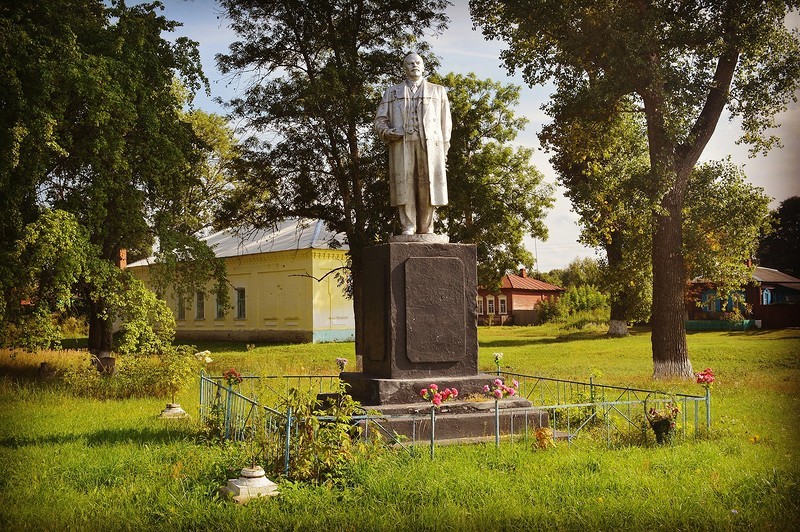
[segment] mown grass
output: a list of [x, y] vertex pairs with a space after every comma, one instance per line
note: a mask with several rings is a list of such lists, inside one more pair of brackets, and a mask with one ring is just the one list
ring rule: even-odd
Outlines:
[[[73, 398], [55, 386], [30, 381], [40, 360], [62, 365], [84, 353], [27, 355], [0, 351], [0, 468], [0, 525], [2, 529], [146, 530], [251, 529], [379, 530], [587, 529], [666, 530], [795, 529], [800, 519], [800, 433], [800, 330], [761, 332], [694, 333], [689, 336], [690, 355], [697, 370], [711, 365], [719, 378], [713, 393], [713, 433], [711, 439], [663, 447], [631, 447], [609, 451], [599, 441], [538, 451], [529, 443], [504, 444], [498, 452], [492, 445], [442, 446], [432, 462], [423, 451], [415, 457], [393, 451], [354, 465], [340, 486], [281, 483], [282, 496], [238, 506], [217, 499], [215, 490], [246, 464], [247, 449], [240, 445], [210, 445], [198, 440], [196, 424], [156, 419], [165, 399], [96, 400]], [[479, 364], [483, 370], [494, 370], [492, 352], [504, 352], [503, 368], [525, 373], [583, 380], [593, 373], [603, 383], [699, 393], [698, 384], [652, 381], [648, 330], [638, 329], [626, 339], [605, 339], [600, 329], [577, 330], [549, 327], [481, 328]], [[204, 344], [212, 353], [211, 373], [220, 373], [232, 366], [251, 374], [336, 373], [335, 357], [354, 359], [352, 344], [287, 346]], [[180, 394], [179, 400], [191, 414], [198, 408], [195, 384]]]

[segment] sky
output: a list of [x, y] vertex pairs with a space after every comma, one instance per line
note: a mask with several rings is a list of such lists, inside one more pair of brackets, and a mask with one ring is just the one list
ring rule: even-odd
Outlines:
[[[499, 55], [504, 46], [502, 42], [484, 40], [480, 32], [472, 29], [467, 0], [452, 0], [447, 12], [450, 19], [449, 28], [437, 37], [426, 36], [432, 46], [432, 52], [441, 58], [440, 72], [474, 73], [481, 78], [490, 78], [501, 83], [513, 83], [522, 87], [520, 101], [515, 110], [518, 115], [527, 117], [529, 123], [516, 140], [516, 144], [534, 149], [533, 163], [545, 177], [545, 181], [555, 186], [555, 205], [544, 220], [550, 234], [546, 242], [526, 237], [525, 245], [537, 258], [537, 270], [544, 272], [565, 267], [576, 257], [597, 257], [597, 252], [578, 243], [580, 230], [577, 215], [573, 212], [562, 188], [557, 186], [555, 173], [548, 160], [550, 155], [542, 152], [536, 134], [549, 120], [540, 107], [549, 99], [550, 90], [544, 86], [528, 87], [519, 75], [511, 78], [500, 63]], [[800, 104], [794, 102], [776, 121], [782, 125], [776, 132], [785, 147], [780, 150], [774, 149], [766, 156], [748, 158], [748, 146], [735, 144], [741, 133], [738, 123], [723, 116], [700, 161], [718, 160], [730, 156], [735, 164], [743, 165], [750, 182], [764, 190], [773, 200], [770, 207], [775, 209], [783, 199], [800, 194]], [[211, 112], [225, 113], [225, 109], [213, 100], [218, 97], [228, 100], [245, 88], [216, 69], [215, 54], [227, 51], [229, 45], [237, 39], [235, 33], [230, 29], [222, 11], [213, 0], [164, 0], [166, 17], [184, 24], [175, 31], [175, 36], [186, 36], [198, 42], [204, 71], [211, 83], [211, 97], [200, 92], [194, 101], [195, 107]], [[787, 24], [796, 29], [800, 24], [800, 16], [794, 13]]]

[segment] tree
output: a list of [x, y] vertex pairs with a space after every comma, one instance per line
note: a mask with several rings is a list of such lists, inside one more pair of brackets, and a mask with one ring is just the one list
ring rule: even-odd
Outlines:
[[[648, 250], [652, 236], [649, 212], [657, 206], [650, 196], [647, 177], [649, 173], [644, 127], [629, 107], [617, 114], [595, 121], [583, 117], [571, 121], [565, 120], [547, 126], [542, 135], [546, 145], [555, 152], [552, 161], [580, 219], [582, 240], [589, 245], [604, 248], [606, 255], [602, 286], [610, 293], [612, 310], [609, 336], [625, 335], [625, 321], [648, 321], [652, 299], [648, 291], [652, 270]], [[766, 205], [768, 201], [762, 190], [747, 184], [742, 170], [726, 161], [702, 164], [693, 171], [683, 213], [684, 249], [688, 279], [700, 276], [715, 282], [721, 292], [734, 294], [749, 280], [750, 272], [746, 264], [760, 233], [766, 229]]]
[[[183, 111], [186, 96], [207, 82], [201, 72], [196, 42], [180, 37], [172, 44], [160, 36], [178, 25], [156, 14], [163, 7], [157, 2], [128, 7], [121, 0], [106, 8], [102, 2], [56, 0], [52, 2], [16, 3], [2, 7], [2, 26], [11, 30], [0, 38], [1, 62], [4, 67], [2, 129], [4, 155], [0, 170], [0, 182], [10, 221], [3, 224], [3, 248], [19, 239], [25, 226], [35, 221], [43, 205], [73, 214], [88, 240], [85, 271], [78, 278], [78, 288], [87, 305], [89, 317], [89, 346], [92, 351], [111, 350], [115, 304], [131, 286], [130, 278], [119, 273], [120, 250], [130, 250], [133, 255], [148, 254], [155, 238], [179, 233], [187, 237], [180, 247], [172, 247], [169, 237], [160, 239], [160, 254], [165, 255], [183, 251], [189, 241], [202, 248], [192, 233], [196, 229], [194, 205], [187, 203], [187, 193], [201, 182], [199, 171], [211, 148], [197, 133]], [[12, 294], [15, 276], [7, 270], [2, 272], [6, 312], [19, 306]], [[194, 282], [205, 285], [207, 274]]]
[[755, 256], [761, 235], [769, 231], [770, 225], [768, 204], [770, 199], [761, 188], [749, 184], [743, 169], [726, 160], [703, 163], [695, 168], [690, 177], [690, 190], [684, 206], [684, 254], [687, 270], [687, 280], [699, 278], [714, 281], [718, 296], [726, 299], [730, 296], [736, 298], [743, 286], [752, 280], [752, 267], [748, 260]]
[[413, 46], [425, 58], [428, 69], [436, 66], [424, 43], [414, 38], [430, 28], [438, 32], [445, 27], [445, 0], [417, 0], [365, 1], [325, 0], [313, 3], [297, 0], [221, 0], [221, 4], [240, 40], [232, 44], [228, 53], [217, 56], [221, 72], [253, 75], [244, 95], [230, 102], [232, 115], [271, 144], [251, 138], [244, 146], [245, 159], [237, 187], [222, 212], [226, 223], [265, 227], [289, 216], [322, 219], [330, 230], [345, 233], [349, 248], [356, 327], [356, 343], [360, 347], [362, 250], [392, 234], [394, 211], [389, 205], [387, 149], [373, 136], [372, 122], [383, 88], [402, 76], [400, 65], [405, 52]]
[[622, 100], [631, 100], [641, 108], [646, 126], [652, 191], [659, 204], [653, 215], [652, 263], [653, 267], [652, 345], [655, 379], [673, 376], [691, 377], [692, 370], [687, 351], [683, 314], [685, 267], [683, 256], [682, 212], [690, 184], [690, 176], [726, 107], [732, 114], [741, 117], [745, 141], [764, 151], [777, 144], [776, 137], [763, 135], [774, 123], [775, 114], [785, 109], [787, 100], [793, 97], [800, 78], [800, 56], [797, 35], [783, 26], [787, 10], [798, 8], [798, 1], [770, 1], [673, 2], [666, 0], [643, 0], [631, 3], [548, 0], [470, 0], [471, 15], [487, 37], [505, 40], [510, 46], [501, 56], [508, 70], [520, 69], [529, 85], [555, 80], [554, 108], [573, 117], [614, 112]]
[[768, 234], [761, 240], [757, 254], [759, 265], [776, 269], [795, 277], [800, 277], [800, 196], [793, 196], [781, 202], [778, 208], [770, 214], [774, 228], [774, 232]]
[[617, 112], [578, 116], [571, 116], [554, 107], [554, 115], [561, 118], [544, 128], [540, 134], [541, 143], [554, 154], [551, 161], [579, 219], [582, 243], [605, 250], [597, 286], [601, 286], [610, 294], [610, 309], [609, 336], [627, 336], [627, 321], [647, 321], [650, 316], [651, 272], [649, 251], [651, 236], [649, 214], [654, 208], [648, 189], [649, 162], [642, 121], [629, 103], [622, 101]]
[[432, 80], [447, 87], [453, 121], [452, 141], [447, 161], [448, 173], [449, 204], [439, 209], [441, 231], [450, 236], [452, 242], [477, 244], [478, 257], [478, 282], [480, 286], [498, 288], [502, 276], [509, 270], [516, 270], [520, 263], [532, 268], [534, 259], [521, 242], [525, 234], [546, 240], [547, 230], [543, 223], [544, 209], [552, 206], [551, 187], [542, 183], [543, 176], [531, 165], [532, 150], [521, 147], [514, 149], [506, 144], [514, 139], [528, 121], [515, 116], [512, 108], [519, 102], [519, 87], [501, 84], [490, 80], [479, 80], [474, 74], [462, 75], [452, 73]]

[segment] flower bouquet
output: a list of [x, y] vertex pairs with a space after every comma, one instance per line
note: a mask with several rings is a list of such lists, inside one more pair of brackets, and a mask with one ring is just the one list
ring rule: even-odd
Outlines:
[[519, 384], [517, 380], [512, 380], [512, 384], [510, 387], [504, 383], [502, 379], [498, 378], [493, 381], [491, 385], [485, 385], [482, 391], [495, 399], [495, 400], [499, 400], [507, 396], [514, 396], [516, 395]]
[[646, 408], [646, 417], [650, 425], [656, 436], [657, 443], [661, 444], [670, 442], [675, 431], [676, 421], [680, 411], [674, 402], [667, 402], [661, 410], [654, 407]]
[[424, 400], [429, 401], [434, 406], [440, 406], [442, 402], [458, 397], [458, 390], [455, 388], [447, 388], [440, 392], [438, 385], [433, 383], [428, 386], [430, 387], [421, 390], [420, 395]]

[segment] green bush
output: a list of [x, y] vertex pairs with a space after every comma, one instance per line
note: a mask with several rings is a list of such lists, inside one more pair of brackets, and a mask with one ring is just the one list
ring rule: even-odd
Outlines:
[[116, 399], [158, 397], [171, 397], [174, 403], [174, 395], [196, 375], [201, 363], [194, 355], [195, 348], [191, 346], [169, 346], [159, 355], [116, 355], [115, 370], [112, 375], [101, 374], [88, 356], [83, 362], [64, 371], [62, 380], [67, 389], [76, 396], [100, 399]]

